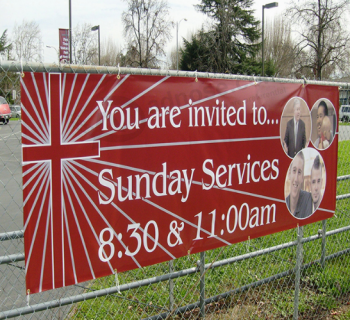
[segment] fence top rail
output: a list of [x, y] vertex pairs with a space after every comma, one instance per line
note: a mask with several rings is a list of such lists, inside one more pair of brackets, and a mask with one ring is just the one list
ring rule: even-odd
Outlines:
[[19, 239], [24, 237], [24, 231], [22, 230], [18, 230], [16, 231], [6, 232], [4, 233], [0, 233], [0, 242], [3, 241], [11, 240], [15, 239]]
[[0, 72], [2, 70], [13, 72], [47, 72], [70, 73], [81, 73], [104, 74], [124, 74], [145, 75], [172, 76], [200, 78], [219, 79], [244, 80], [258, 82], [273, 82], [290, 83], [309, 84], [335, 86], [341, 87], [343, 89], [350, 89], [350, 83], [344, 82], [310, 80], [305, 78], [301, 79], [289, 78], [267, 77], [229, 74], [191, 71], [180, 71], [164, 69], [128, 68], [130, 67], [95, 66], [91, 65], [53, 64], [33, 62], [23, 63], [19, 61], [0, 61]]

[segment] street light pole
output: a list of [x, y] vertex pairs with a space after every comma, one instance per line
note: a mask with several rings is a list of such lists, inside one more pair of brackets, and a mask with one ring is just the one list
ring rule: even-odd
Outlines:
[[98, 25], [93, 27], [92, 26], [91, 31], [95, 31], [98, 30], [98, 53], [99, 67], [100, 65], [100, 25]]
[[266, 4], [262, 6], [262, 76], [264, 76], [264, 9], [270, 9], [268, 8], [278, 7], [278, 2], [271, 2], [273, 3]]
[[187, 19], [185, 18], [183, 19], [182, 19], [176, 23], [176, 58], [177, 70], [179, 70], [178, 65], [178, 31], [179, 25], [182, 20], [187, 21]]
[[69, 55], [70, 59], [69, 63], [72, 64], [72, 28], [71, 23], [72, 25], [71, 20], [71, 0], [69, 0]]
[[59, 67], [60, 65], [60, 58], [58, 50], [54, 47], [52, 46], [46, 45], [47, 48], [50, 48], [55, 50], [58, 58]]

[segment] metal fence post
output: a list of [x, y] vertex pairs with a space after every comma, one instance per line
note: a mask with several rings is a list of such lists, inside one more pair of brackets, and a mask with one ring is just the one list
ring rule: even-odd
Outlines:
[[205, 274], [204, 276], [205, 268], [205, 252], [201, 252], [200, 255], [200, 317], [203, 318], [205, 317]]
[[298, 234], [297, 239], [297, 249], [296, 258], [295, 279], [295, 290], [294, 305], [294, 309], [293, 320], [297, 320], [298, 318], [299, 295], [300, 291], [300, 273], [303, 259], [302, 250], [303, 226], [302, 228], [298, 226], [297, 230]]
[[326, 220], [323, 220], [322, 223], [322, 236], [321, 253], [321, 257], [320, 262], [323, 269], [325, 266], [326, 248]]
[[[174, 283], [173, 279], [169, 279], [169, 307], [170, 311], [172, 311], [174, 307]], [[174, 270], [173, 260], [170, 260], [169, 263], [169, 273], [172, 273]]]

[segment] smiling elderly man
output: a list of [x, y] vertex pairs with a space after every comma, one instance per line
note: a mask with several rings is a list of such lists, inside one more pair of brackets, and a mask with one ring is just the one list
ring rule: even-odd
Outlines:
[[299, 98], [295, 98], [293, 104], [293, 108], [294, 114], [293, 118], [288, 121], [286, 129], [283, 143], [283, 147], [288, 156], [292, 158], [301, 150], [305, 147], [306, 143], [305, 123], [301, 119], [301, 101]]
[[289, 171], [290, 187], [290, 193], [286, 199], [286, 203], [289, 210], [296, 218], [302, 219], [307, 217], [312, 214], [312, 200], [311, 193], [307, 192], [302, 189], [304, 182], [304, 161], [305, 163], [303, 152], [299, 152], [293, 160]]

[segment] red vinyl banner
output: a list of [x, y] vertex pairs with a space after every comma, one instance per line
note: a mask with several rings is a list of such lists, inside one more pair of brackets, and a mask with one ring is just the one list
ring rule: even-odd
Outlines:
[[60, 63], [70, 63], [69, 50], [69, 29], [59, 29], [59, 57]]
[[339, 95], [337, 87], [283, 83], [163, 76], [26, 73], [21, 80], [22, 92], [22, 135], [25, 259], [27, 291], [33, 293], [75, 284], [92, 279], [161, 262], [301, 226], [332, 217], [335, 211], [336, 193], [338, 126], [337, 118]]

